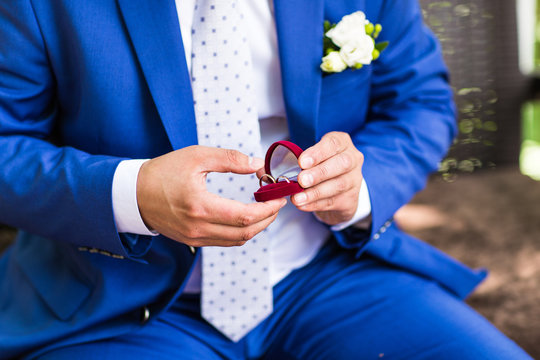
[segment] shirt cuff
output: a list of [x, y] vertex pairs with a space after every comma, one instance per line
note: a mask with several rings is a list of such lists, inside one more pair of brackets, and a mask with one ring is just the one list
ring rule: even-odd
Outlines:
[[113, 212], [117, 229], [119, 233], [129, 233], [141, 235], [158, 236], [158, 233], [147, 228], [143, 221], [138, 208], [136, 187], [138, 174], [142, 164], [149, 160], [125, 160], [120, 162], [115, 171], [113, 179], [112, 194]]
[[354, 224], [363, 227], [369, 228], [371, 221], [371, 204], [368, 186], [363, 178], [359, 194], [359, 198], [358, 205], [356, 212], [352, 219], [348, 221], [338, 224], [331, 226], [331, 231], [340, 231]]

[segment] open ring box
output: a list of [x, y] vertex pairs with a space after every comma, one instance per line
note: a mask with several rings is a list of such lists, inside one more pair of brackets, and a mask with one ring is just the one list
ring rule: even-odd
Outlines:
[[[259, 182], [260, 188], [254, 194], [256, 202], [262, 202], [289, 196], [304, 191], [298, 182], [297, 178], [302, 169], [299, 167], [298, 158], [303, 151], [300, 147], [293, 143], [288, 141], [279, 141], [272, 144], [266, 153], [265, 162], [265, 174], [260, 178]], [[272, 183], [263, 186], [263, 180], [270, 180]]]

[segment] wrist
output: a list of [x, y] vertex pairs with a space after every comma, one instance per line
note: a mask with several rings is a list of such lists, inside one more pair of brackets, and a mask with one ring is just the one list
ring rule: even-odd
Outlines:
[[352, 225], [361, 225], [362, 228], [371, 226], [371, 201], [368, 184], [366, 183], [365, 179], [362, 179], [362, 182], [358, 197], [358, 205], [355, 213], [351, 219], [347, 221], [331, 226], [331, 230], [336, 231], [340, 231]]
[[149, 215], [146, 208], [146, 204], [149, 204], [147, 197], [147, 190], [149, 186], [147, 177], [147, 173], [150, 161], [145, 161], [141, 166], [137, 175], [136, 190], [137, 207], [142, 221], [147, 228], [151, 231], [155, 230], [153, 226], [150, 224]]

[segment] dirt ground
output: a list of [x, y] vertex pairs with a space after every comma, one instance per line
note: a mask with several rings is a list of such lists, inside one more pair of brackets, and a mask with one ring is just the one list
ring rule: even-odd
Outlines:
[[[470, 175], [459, 175], [453, 183], [445, 182], [439, 177], [434, 177], [423, 192], [396, 214], [396, 219], [402, 228], [440, 248], [471, 267], [487, 267], [490, 271], [490, 276], [467, 301], [475, 308], [534, 357], [540, 359], [540, 183], [520, 175], [516, 168], [500, 168], [496, 170], [480, 171]], [[15, 231], [0, 227], [0, 252], [13, 238]]]
[[417, 195], [411, 204], [401, 209], [396, 215], [396, 220], [402, 228], [436, 246], [472, 267], [484, 267], [490, 269], [490, 275], [469, 299], [468, 303], [487, 318], [534, 357], [540, 359], [540, 183], [521, 175], [515, 167], [493, 170], [487, 170], [468, 175], [459, 175], [453, 183], [444, 182], [440, 177], [432, 179], [425, 190]]

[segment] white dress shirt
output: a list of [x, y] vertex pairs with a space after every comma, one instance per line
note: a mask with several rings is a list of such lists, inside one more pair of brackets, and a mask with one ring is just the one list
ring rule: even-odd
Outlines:
[[[260, 123], [262, 148], [267, 149], [273, 142], [289, 138], [282, 91], [276, 31], [273, 15], [272, 3], [267, 0], [240, 1], [249, 30], [248, 41], [253, 61], [254, 88], [257, 99], [257, 107]], [[330, 230], [310, 213], [300, 211], [289, 201], [287, 205], [281, 209], [275, 221], [267, 228], [271, 241], [270, 252], [271, 256], [270, 277], [273, 286], [293, 270], [307, 264], [316, 254], [330, 234]], [[144, 235], [158, 235], [146, 227], [139, 213], [136, 195], [136, 185], [139, 169], [145, 160], [126, 160], [119, 164], [114, 174], [112, 194], [114, 215], [118, 231]], [[176, 0], [176, 4], [188, 68], [191, 68], [191, 29], [195, 0]], [[359, 205], [353, 218], [349, 221], [331, 227], [332, 230], [341, 230], [370, 216], [371, 204], [367, 185], [363, 180], [359, 196]], [[196, 264], [184, 292], [200, 292], [200, 264]]]

